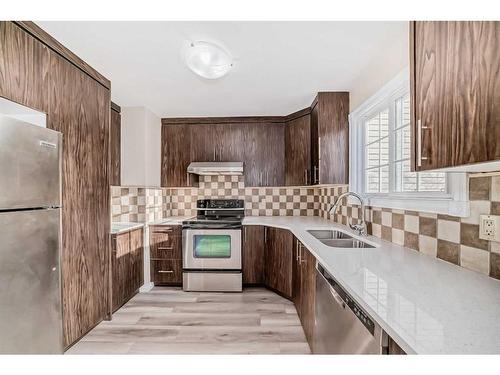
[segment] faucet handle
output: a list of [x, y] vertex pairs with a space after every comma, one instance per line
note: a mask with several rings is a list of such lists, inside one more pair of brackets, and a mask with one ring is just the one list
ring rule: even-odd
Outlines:
[[350, 228], [358, 233], [358, 235], [363, 236], [367, 234], [366, 226], [365, 222], [361, 222], [360, 224], [355, 224], [349, 223]]

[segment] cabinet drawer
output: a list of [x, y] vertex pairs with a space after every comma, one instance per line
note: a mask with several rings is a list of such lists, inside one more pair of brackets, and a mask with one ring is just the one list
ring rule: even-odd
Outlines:
[[155, 226], [151, 228], [150, 235], [150, 253], [151, 259], [182, 259], [182, 230], [180, 226]]
[[182, 260], [151, 260], [151, 277], [152, 281], [156, 284], [161, 284], [182, 283]]

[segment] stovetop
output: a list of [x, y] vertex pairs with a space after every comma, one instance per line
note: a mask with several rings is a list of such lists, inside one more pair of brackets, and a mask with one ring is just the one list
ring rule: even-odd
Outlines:
[[197, 207], [198, 213], [197, 217], [182, 222], [183, 228], [212, 229], [240, 228], [241, 227], [244, 214], [244, 201], [236, 199], [206, 199], [197, 201]]

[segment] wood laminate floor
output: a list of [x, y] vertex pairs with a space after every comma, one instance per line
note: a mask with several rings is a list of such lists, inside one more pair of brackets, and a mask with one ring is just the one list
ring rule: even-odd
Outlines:
[[155, 287], [150, 292], [138, 294], [114, 314], [112, 320], [102, 322], [65, 353], [68, 354], [309, 354], [310, 350], [293, 303], [282, 297], [264, 288], [247, 288], [241, 293], [184, 292], [179, 288], [169, 288]]

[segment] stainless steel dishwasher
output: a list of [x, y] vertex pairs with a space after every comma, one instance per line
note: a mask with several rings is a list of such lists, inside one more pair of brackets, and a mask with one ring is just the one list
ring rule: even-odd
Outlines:
[[318, 354], [383, 354], [387, 352], [387, 337], [378, 324], [366, 314], [363, 310], [340, 286], [319, 262], [316, 271], [315, 325], [313, 345], [313, 353]]

